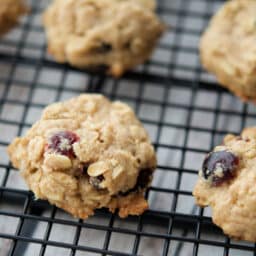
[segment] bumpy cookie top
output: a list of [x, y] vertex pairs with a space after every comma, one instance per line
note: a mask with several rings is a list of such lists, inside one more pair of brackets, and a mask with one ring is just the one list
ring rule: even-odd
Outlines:
[[201, 176], [195, 187], [193, 193], [196, 198], [197, 203], [202, 206], [212, 206], [213, 210], [213, 221], [223, 229], [225, 233], [233, 237], [252, 241], [256, 241], [256, 210], [256, 188], [255, 184], [256, 180], [256, 128], [248, 128], [243, 131], [242, 136], [226, 135], [223, 145], [216, 147], [206, 158], [202, 167]]
[[17, 22], [19, 17], [23, 14], [27, 13], [28, 12], [28, 8], [25, 4], [23, 0], [1, 0], [0, 7], [0, 35], [8, 31], [12, 26], [16, 25]]
[[163, 31], [163, 26], [154, 13], [155, 1], [151, 0], [55, 0], [52, 4], [46, 11], [44, 15], [44, 23], [48, 40], [48, 51], [60, 62], [68, 62], [73, 65], [81, 68], [104, 69], [108, 72], [114, 75], [120, 75], [126, 70], [134, 66], [143, 62], [150, 54]]
[[[212, 19], [208, 28], [204, 34], [201, 41], [201, 53], [202, 61], [206, 68], [217, 75], [218, 80], [223, 84], [229, 86], [244, 98], [256, 97], [256, 90], [252, 91], [252, 85], [256, 87], [256, 78], [255, 74], [256, 62], [256, 15], [256, 0], [233, 0], [226, 2], [223, 6]], [[235, 86], [239, 89], [233, 87]]]
[[[101, 95], [91, 94], [85, 94], [65, 102], [52, 104], [45, 109], [41, 118], [27, 133], [24, 137], [15, 139], [9, 147], [9, 154], [14, 166], [21, 169], [22, 173], [30, 187], [35, 193], [38, 198], [42, 198], [68, 209], [77, 200], [77, 208], [89, 207], [93, 208], [106, 207], [112, 196], [123, 194], [135, 188], [138, 181], [147, 172], [144, 182], [149, 183], [152, 172], [156, 165], [156, 155], [146, 132], [130, 107], [120, 102], [111, 102]], [[62, 205], [64, 201], [70, 201], [67, 207]]]

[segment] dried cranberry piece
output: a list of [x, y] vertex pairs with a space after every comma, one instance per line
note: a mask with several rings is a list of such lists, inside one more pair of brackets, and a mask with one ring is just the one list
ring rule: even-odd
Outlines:
[[153, 169], [142, 169], [139, 173], [136, 184], [135, 185], [133, 188], [125, 192], [119, 192], [119, 195], [122, 196], [126, 196], [130, 193], [138, 191], [140, 189], [145, 189], [149, 184], [152, 178]]
[[47, 151], [48, 151], [60, 154], [65, 155], [69, 157], [75, 157], [75, 156], [72, 145], [76, 142], [79, 141], [79, 137], [74, 133], [70, 131], [62, 131], [52, 135], [49, 139], [49, 141], [47, 145]]
[[104, 176], [102, 175], [100, 175], [96, 177], [91, 177], [89, 178], [89, 182], [93, 187], [97, 189], [101, 189], [100, 187], [100, 183], [104, 180]]
[[141, 170], [138, 177], [137, 182], [135, 186], [136, 189], [140, 188], [143, 189], [147, 187], [152, 178], [152, 176], [153, 170], [151, 169], [144, 169], [142, 170]]
[[215, 152], [212, 152], [207, 155], [203, 163], [202, 168], [202, 174], [203, 178], [209, 181], [212, 185], [216, 186], [220, 185], [224, 182], [229, 180], [233, 178], [239, 163], [239, 158], [232, 153], [228, 151], [219, 151]]
[[102, 54], [110, 52], [112, 49], [112, 45], [108, 43], [104, 42], [102, 42], [101, 45], [97, 50], [97, 52]]

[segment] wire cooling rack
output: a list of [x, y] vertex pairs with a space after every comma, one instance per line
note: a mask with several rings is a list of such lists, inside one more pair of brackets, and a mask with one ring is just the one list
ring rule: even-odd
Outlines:
[[[159, 0], [158, 13], [169, 27], [150, 61], [118, 80], [102, 75], [92, 74], [55, 63], [46, 53], [45, 38], [41, 23], [41, 12], [50, 2], [45, 0], [30, 0], [31, 14], [23, 19], [21, 25], [0, 40], [0, 256], [45, 255], [143, 255], [147, 256], [166, 255], [180, 256], [191, 255], [256, 255], [254, 244], [230, 240], [212, 223], [210, 210], [196, 207], [192, 195], [192, 190], [197, 178], [197, 171], [204, 156], [214, 145], [219, 143], [224, 135], [229, 132], [238, 133], [244, 127], [255, 123], [256, 113], [255, 106], [244, 104], [217, 85], [213, 77], [205, 73], [201, 68], [197, 50], [200, 34], [207, 24], [210, 17], [224, 1], [208, 0]], [[36, 201], [23, 182], [17, 171], [13, 169], [6, 154], [6, 147], [15, 136], [22, 135], [40, 115], [41, 111], [47, 104], [75, 96], [83, 92], [95, 92], [102, 93], [112, 99], [119, 99], [131, 105], [148, 130], [157, 151], [159, 163], [153, 182], [147, 193], [151, 208], [142, 216], [120, 220], [116, 214], [111, 214], [103, 210], [97, 211], [96, 215], [88, 220], [76, 220], [69, 215], [43, 201]]]

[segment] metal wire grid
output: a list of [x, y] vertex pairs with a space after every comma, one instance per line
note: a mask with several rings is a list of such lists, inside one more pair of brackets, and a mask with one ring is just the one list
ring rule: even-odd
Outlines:
[[[45, 41], [40, 19], [41, 12], [49, 2], [45, 0], [31, 0], [32, 14], [24, 19], [22, 25], [0, 41], [0, 191], [0, 255], [151, 255], [228, 255], [256, 255], [254, 244], [234, 241], [224, 236], [220, 230], [212, 224], [209, 209], [203, 210], [195, 206], [191, 192], [197, 178], [197, 171], [204, 156], [228, 132], [238, 133], [243, 127], [255, 123], [256, 113], [254, 106], [243, 104], [224, 90], [217, 86], [213, 78], [202, 71], [198, 56], [197, 47], [200, 34], [211, 15], [223, 2], [208, 0], [159, 0], [158, 13], [170, 27], [161, 41], [154, 55], [149, 62], [118, 80], [102, 75], [92, 74], [74, 69], [66, 65], [60, 65], [51, 60], [45, 50]], [[132, 217], [121, 221], [116, 215], [100, 210], [95, 216], [86, 221], [76, 220], [67, 214], [43, 201], [35, 201], [32, 193], [28, 191], [8, 160], [5, 150], [13, 137], [22, 135], [38, 117], [41, 111], [47, 104], [74, 96], [84, 92], [96, 92], [103, 93], [111, 99], [119, 99], [131, 105], [148, 130], [156, 148], [159, 162], [153, 183], [146, 195], [150, 202], [150, 209], [142, 217]]]

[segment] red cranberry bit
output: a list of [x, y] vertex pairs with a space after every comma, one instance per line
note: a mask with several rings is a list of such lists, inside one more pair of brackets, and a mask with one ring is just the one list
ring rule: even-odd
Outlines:
[[203, 178], [209, 181], [212, 185], [216, 186], [220, 185], [224, 182], [229, 180], [233, 178], [239, 163], [239, 158], [230, 152], [226, 151], [219, 151], [217, 152], [212, 152], [207, 155], [203, 163], [202, 170], [202, 174]]
[[100, 183], [104, 180], [104, 176], [102, 175], [95, 177], [91, 177], [89, 178], [89, 182], [94, 188], [99, 189], [100, 189]]
[[70, 131], [61, 131], [51, 136], [48, 143], [47, 148], [47, 150], [52, 152], [57, 153], [70, 157], [75, 157], [75, 156], [72, 145], [76, 142], [79, 141], [79, 137], [74, 133]]
[[122, 196], [126, 196], [131, 193], [134, 192], [138, 191], [140, 189], [145, 189], [149, 184], [152, 178], [153, 170], [154, 169], [142, 169], [140, 172], [135, 185], [133, 188], [125, 192], [119, 192], [119, 195]]
[[112, 49], [112, 45], [108, 43], [104, 42], [102, 42], [100, 46], [101, 47], [99, 47], [94, 51], [97, 53], [101, 54], [105, 54], [111, 51]]

